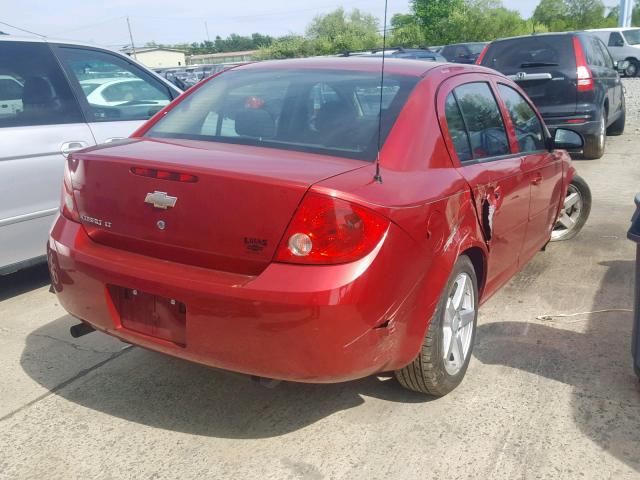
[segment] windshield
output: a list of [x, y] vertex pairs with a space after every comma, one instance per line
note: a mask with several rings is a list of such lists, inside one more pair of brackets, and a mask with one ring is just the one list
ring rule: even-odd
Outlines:
[[382, 95], [382, 145], [418, 78], [392, 75], [385, 75], [382, 92], [380, 86], [380, 73], [319, 70], [291, 70], [276, 69], [269, 71], [233, 70], [214, 78], [183, 101], [152, 127], [146, 137], [189, 139], [260, 146], [320, 153], [371, 161], [376, 157], [379, 127], [378, 123], [380, 99]]
[[632, 30], [624, 31], [623, 34], [627, 41], [630, 45], [636, 45], [640, 44], [640, 29], [636, 29]]

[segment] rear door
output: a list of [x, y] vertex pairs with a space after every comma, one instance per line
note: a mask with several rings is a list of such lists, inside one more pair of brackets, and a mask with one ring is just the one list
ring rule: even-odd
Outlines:
[[472, 191], [479, 221], [483, 229], [489, 252], [487, 279], [487, 288], [491, 289], [501, 284], [517, 271], [520, 251], [527, 228], [530, 190], [528, 180], [522, 169], [522, 159], [507, 132], [504, 120], [492, 89], [491, 81], [485, 75], [462, 75], [445, 82], [440, 89], [438, 106], [445, 136], [459, 173], [465, 178]]
[[614, 62], [607, 48], [601, 40], [594, 36], [593, 38], [594, 48], [600, 53], [599, 58], [601, 58], [603, 63], [602, 74], [606, 81], [608, 92], [608, 97], [610, 102], [609, 113], [609, 124], [613, 121], [622, 107], [623, 95], [624, 95], [619, 73], [615, 67]]
[[523, 88], [545, 118], [573, 115], [576, 111], [577, 96], [576, 87], [576, 62], [571, 35], [540, 35], [493, 42], [489, 47], [481, 65], [492, 68], [506, 75]]
[[156, 77], [120, 55], [100, 49], [68, 45], [57, 45], [54, 50], [63, 65], [76, 91], [97, 143], [103, 143], [127, 137], [152, 116], [178, 96], [179, 92], [166, 84]]
[[91, 131], [83, 117], [79, 106], [49, 46], [43, 42], [0, 41], [0, 77], [5, 83], [0, 95], [6, 96], [5, 100], [0, 100], [0, 199], [0, 270], [4, 267], [44, 256], [48, 231], [59, 208], [65, 153], [95, 144]]
[[528, 212], [528, 224], [526, 234], [524, 238], [520, 263], [525, 263], [548, 242], [555, 222], [562, 191], [562, 185], [563, 173], [561, 160], [554, 152], [550, 152], [546, 146], [546, 135], [541, 121], [528, 101], [515, 89], [505, 83], [497, 82], [497, 89], [500, 97], [508, 114], [508, 121], [515, 134], [519, 151], [522, 156], [522, 166], [530, 186], [530, 200]]

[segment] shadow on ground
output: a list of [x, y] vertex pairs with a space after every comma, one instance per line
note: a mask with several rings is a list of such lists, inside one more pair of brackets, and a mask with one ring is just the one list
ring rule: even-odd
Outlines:
[[[582, 317], [588, 328], [575, 331], [570, 323], [563, 326], [561, 322], [581, 321], [578, 319], [558, 319], [557, 323], [548, 324], [515, 322], [497, 322], [479, 326], [475, 356], [484, 364], [505, 365], [573, 386], [572, 408], [574, 420], [584, 434], [602, 448], [640, 472], [640, 388], [631, 365], [631, 337], [632, 313], [605, 313]], [[635, 261], [616, 261], [600, 263], [608, 268], [595, 295], [591, 311], [613, 308], [632, 308]]]
[[5, 300], [44, 286], [50, 284], [50, 278], [46, 262], [36, 265], [8, 275], [0, 276], [0, 302]]
[[94, 333], [66, 346], [66, 354], [62, 362], [60, 352], [42, 348], [41, 337], [67, 339], [69, 326], [78, 321], [66, 315], [29, 334], [21, 360], [22, 367], [29, 376], [50, 390], [70, 401], [88, 408], [130, 421], [158, 428], [205, 436], [228, 438], [264, 438], [277, 436], [303, 428], [335, 413], [355, 407], [363, 403], [362, 395], [403, 403], [414, 402], [428, 402], [429, 398], [402, 389], [393, 378], [371, 377], [343, 384], [314, 385], [283, 382], [275, 388], [268, 388], [253, 381], [247, 376], [216, 370], [134, 347], [118, 351], [109, 337], [104, 339], [110, 348], [96, 347], [96, 336], [91, 341], [96, 353], [92, 359], [95, 364], [104, 363], [99, 369], [89, 368], [61, 384], [60, 379], [69, 363], [87, 361], [87, 346], [82, 341], [100, 333]]

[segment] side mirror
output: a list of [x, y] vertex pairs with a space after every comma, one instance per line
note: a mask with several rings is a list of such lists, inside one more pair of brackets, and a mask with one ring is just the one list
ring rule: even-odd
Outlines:
[[574, 150], [578, 150], [582, 148], [584, 144], [584, 141], [581, 135], [575, 131], [561, 128], [555, 129], [555, 131], [552, 143], [552, 149]]
[[630, 63], [628, 60], [624, 60], [620, 61], [614, 62], [614, 65], [616, 69], [620, 72], [623, 72], [629, 67]]

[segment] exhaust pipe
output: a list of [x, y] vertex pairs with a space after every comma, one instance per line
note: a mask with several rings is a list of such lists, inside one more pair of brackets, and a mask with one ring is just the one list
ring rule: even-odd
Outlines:
[[74, 338], [78, 338], [93, 332], [96, 329], [87, 323], [83, 322], [79, 324], [70, 327], [70, 335]]

